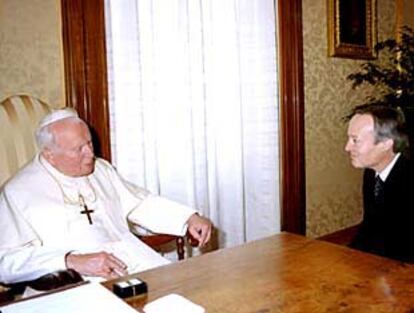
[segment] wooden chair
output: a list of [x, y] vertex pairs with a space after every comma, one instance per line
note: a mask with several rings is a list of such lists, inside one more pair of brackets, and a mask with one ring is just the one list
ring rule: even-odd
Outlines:
[[[139, 239], [156, 251], [160, 251], [162, 247], [170, 243], [175, 242], [176, 247], [177, 251], [178, 260], [183, 260], [185, 256], [185, 238], [189, 244], [194, 247], [198, 245], [198, 242], [188, 233], [184, 236], [178, 236], [166, 234], [160, 234], [152, 232], [138, 225], [131, 224], [130, 227], [131, 232], [135, 234]], [[125, 182], [128, 188], [133, 192], [140, 192], [141, 188], [134, 184], [126, 180]]]
[[184, 237], [164, 234], [155, 234], [151, 235], [138, 235], [137, 237], [146, 244], [151, 247], [155, 250], [158, 251], [160, 247], [169, 243], [175, 241], [176, 246], [177, 250], [178, 260], [183, 260], [185, 255], [184, 248]]
[[177, 252], [178, 260], [183, 260], [185, 256], [185, 238], [191, 247], [196, 247], [199, 243], [188, 233], [184, 236], [178, 236], [163, 234], [138, 235], [137, 236], [139, 239], [155, 250], [158, 251], [160, 248], [162, 246], [175, 241]]

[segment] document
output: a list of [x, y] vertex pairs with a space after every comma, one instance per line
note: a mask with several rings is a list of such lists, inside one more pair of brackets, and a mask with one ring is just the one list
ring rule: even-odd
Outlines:
[[163, 297], [157, 299], [145, 305], [144, 309], [145, 313], [169, 313], [173, 312], [186, 313], [204, 313], [205, 309], [201, 306], [194, 303], [182, 296], [177, 294], [170, 294]]
[[75, 313], [89, 313], [93, 312], [106, 313], [136, 313], [138, 312], [103, 286], [97, 283], [88, 283], [83, 285], [68, 289], [59, 292], [43, 295], [42, 296], [14, 303], [4, 306], [0, 306], [1, 313]]

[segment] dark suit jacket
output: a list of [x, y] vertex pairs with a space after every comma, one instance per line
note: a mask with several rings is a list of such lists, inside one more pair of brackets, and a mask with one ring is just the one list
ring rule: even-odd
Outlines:
[[364, 218], [358, 233], [351, 245], [353, 247], [368, 252], [384, 256], [403, 261], [414, 262], [414, 178], [413, 163], [401, 155], [395, 164], [385, 182], [384, 187], [384, 196], [381, 203], [377, 203], [374, 198], [374, 193], [375, 171], [367, 168], [364, 173], [363, 186]]

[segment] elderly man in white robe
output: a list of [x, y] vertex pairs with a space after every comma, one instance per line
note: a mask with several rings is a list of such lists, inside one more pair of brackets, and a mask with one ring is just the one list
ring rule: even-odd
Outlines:
[[211, 227], [210, 221], [198, 215], [196, 211], [188, 207], [151, 194], [146, 190], [135, 187], [123, 180], [109, 163], [102, 159], [95, 158], [89, 129], [73, 110], [67, 108], [52, 112], [40, 122], [36, 135], [37, 142], [40, 152], [5, 185], [0, 195], [0, 282], [11, 283], [32, 280], [52, 272], [68, 269], [73, 269], [85, 277], [98, 277], [109, 279], [163, 265], [170, 262], [135, 237], [130, 230], [131, 225], [139, 225], [154, 232], [178, 235], [183, 235], [188, 231], [202, 246], [210, 239]]

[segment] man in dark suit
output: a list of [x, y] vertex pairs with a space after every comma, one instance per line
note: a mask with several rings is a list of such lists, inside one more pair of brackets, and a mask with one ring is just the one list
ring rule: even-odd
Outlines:
[[405, 129], [404, 116], [400, 110], [384, 106], [359, 106], [349, 115], [348, 139], [345, 150], [349, 153], [353, 167], [364, 168], [363, 187], [364, 216], [358, 233], [351, 244], [353, 248], [403, 261], [414, 262], [414, 190], [413, 186], [414, 180], [414, 174], [412, 162], [402, 153], [408, 148], [408, 139]]

